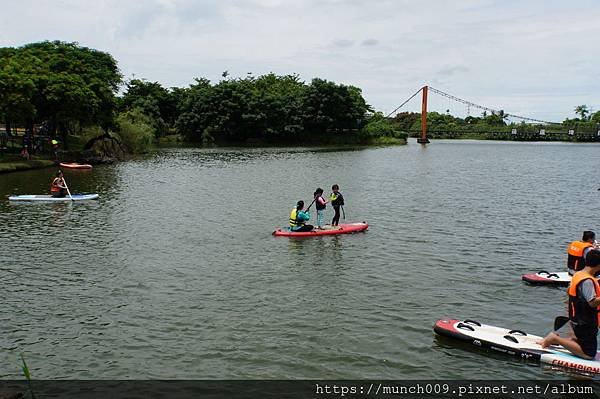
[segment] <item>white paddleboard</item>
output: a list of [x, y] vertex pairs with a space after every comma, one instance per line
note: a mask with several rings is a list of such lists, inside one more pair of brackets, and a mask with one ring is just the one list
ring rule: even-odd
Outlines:
[[561, 346], [553, 346], [545, 349], [535, 342], [540, 341], [542, 337], [531, 335], [519, 330], [511, 330], [483, 324], [473, 320], [441, 319], [435, 323], [434, 330], [437, 334], [467, 342], [479, 347], [488, 349], [525, 359], [539, 362], [592, 374], [600, 374], [600, 352], [598, 352], [594, 360], [588, 360], [580, 358], [572, 354]]
[[527, 282], [531, 284], [540, 285], [569, 285], [571, 280], [571, 275], [567, 272], [553, 272], [541, 271], [537, 273], [526, 274], [522, 275], [522, 280]]
[[73, 194], [72, 199], [68, 195], [65, 197], [53, 197], [50, 195], [23, 195], [9, 196], [9, 201], [23, 201], [54, 202], [60, 202], [81, 201], [97, 199], [100, 196], [97, 194]]

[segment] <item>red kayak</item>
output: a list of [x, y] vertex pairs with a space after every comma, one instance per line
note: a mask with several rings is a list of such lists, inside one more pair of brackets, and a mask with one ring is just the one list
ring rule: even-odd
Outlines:
[[92, 169], [92, 165], [87, 164], [71, 163], [65, 163], [61, 162], [59, 165], [63, 168], [74, 169]]
[[282, 228], [275, 230], [272, 234], [276, 236], [299, 237], [306, 237], [327, 235], [331, 235], [346, 234], [364, 231], [368, 229], [368, 224], [364, 222], [357, 223], [341, 224], [338, 226], [326, 226], [322, 229], [315, 229], [311, 231], [307, 232], [295, 232], [291, 231], [287, 228]]

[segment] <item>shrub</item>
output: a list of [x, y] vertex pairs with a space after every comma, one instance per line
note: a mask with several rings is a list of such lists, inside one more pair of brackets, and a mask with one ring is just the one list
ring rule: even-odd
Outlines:
[[360, 135], [365, 138], [371, 138], [386, 137], [402, 139], [406, 139], [408, 135], [400, 130], [394, 123], [386, 118], [380, 113], [377, 113], [372, 116], [361, 130]]
[[152, 144], [156, 132], [151, 119], [138, 108], [133, 109], [122, 113], [117, 116], [116, 120], [118, 127], [117, 133], [119, 136], [123, 145], [132, 153], [143, 153], [148, 151]]

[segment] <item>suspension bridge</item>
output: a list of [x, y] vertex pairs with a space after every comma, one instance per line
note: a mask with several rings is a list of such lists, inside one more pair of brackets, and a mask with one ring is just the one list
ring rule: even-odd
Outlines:
[[478, 132], [494, 138], [502, 139], [540, 140], [544, 139], [565, 140], [600, 141], [600, 125], [596, 132], [584, 131], [578, 132], [573, 128], [568, 129], [561, 123], [538, 119], [505, 112], [504, 110], [495, 109], [472, 102], [447, 93], [430, 86], [423, 86], [386, 116], [388, 118], [398, 114], [399, 111], [414, 98], [421, 94], [421, 127], [419, 131], [411, 130], [411, 134], [417, 132], [421, 134], [416, 141], [422, 144], [426, 144], [430, 142], [428, 133], [433, 133], [445, 137], [456, 138], [465, 133], [449, 129], [432, 132], [428, 132], [427, 120], [428, 104], [428, 98], [431, 93], [438, 95], [450, 101], [461, 104], [467, 107], [469, 116], [472, 109], [477, 109], [489, 114], [499, 116], [502, 121], [507, 118], [531, 124], [535, 124], [538, 128], [533, 134], [530, 128], [523, 132], [513, 127], [510, 131], [499, 129], [495, 131], [490, 130], [483, 132]]

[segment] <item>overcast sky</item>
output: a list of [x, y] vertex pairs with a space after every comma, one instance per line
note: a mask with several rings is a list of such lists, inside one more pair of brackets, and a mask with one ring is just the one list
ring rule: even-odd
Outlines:
[[[600, 0], [545, 1], [487, 0], [426, 1], [408, 0], [222, 0], [142, 0], [136, 1], [88, 0], [0, 0], [0, 46], [15, 46], [43, 40], [70, 41], [111, 53], [117, 60], [125, 78], [135, 77], [159, 82], [168, 87], [189, 85], [195, 77], [205, 77], [217, 82], [225, 69], [234, 77], [244, 77], [249, 72], [258, 75], [270, 72], [281, 74], [297, 73], [305, 81], [318, 77], [361, 87], [367, 102], [385, 113], [390, 112], [422, 86], [426, 84], [459, 97], [506, 112], [553, 121], [572, 116], [575, 105], [584, 104], [600, 111]], [[444, 112], [447, 108], [456, 115], [466, 114], [467, 108], [432, 94], [430, 109]], [[408, 110], [418, 110], [418, 101], [411, 101]], [[472, 116], [481, 113], [471, 109]]]

